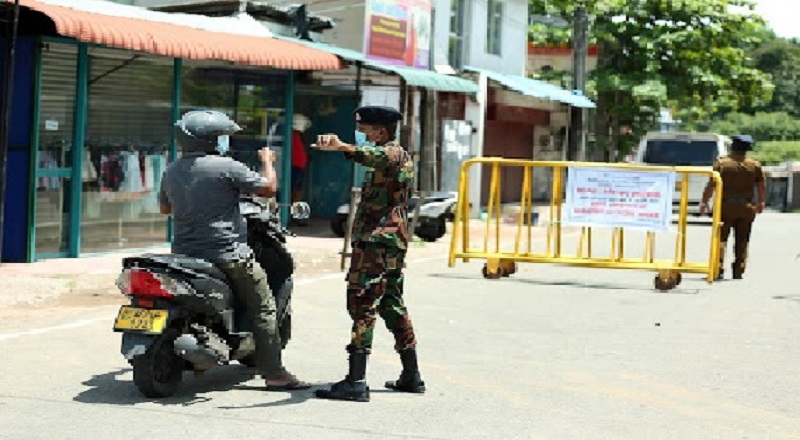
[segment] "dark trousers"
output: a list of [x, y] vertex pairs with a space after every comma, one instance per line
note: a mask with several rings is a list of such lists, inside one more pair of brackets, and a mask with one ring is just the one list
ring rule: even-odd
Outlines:
[[216, 263], [217, 267], [230, 279], [235, 297], [244, 304], [246, 312], [253, 324], [253, 331], [256, 348], [255, 357], [255, 365], [264, 378], [273, 378], [281, 375], [285, 372], [282, 365], [281, 354], [282, 346], [278, 330], [277, 319], [277, 309], [275, 300], [268, 287], [266, 272], [251, 258], [249, 261], [230, 263]]
[[721, 229], [719, 262], [720, 260], [720, 268], [724, 268], [724, 262], [727, 243], [733, 229], [735, 239], [734, 250], [734, 256], [733, 271], [739, 273], [744, 273], [746, 266], [748, 250], [748, 246], [753, 222], [756, 216], [756, 209], [751, 203], [735, 202], [723, 202], [721, 216], [723, 224]]

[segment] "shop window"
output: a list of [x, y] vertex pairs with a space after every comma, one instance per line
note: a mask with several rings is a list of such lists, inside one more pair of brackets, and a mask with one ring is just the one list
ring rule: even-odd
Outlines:
[[42, 46], [41, 59], [41, 76], [38, 135], [38, 143], [36, 147], [37, 178], [33, 184], [36, 192], [35, 213], [35, 251], [37, 255], [57, 254], [66, 252], [68, 247], [70, 202], [69, 169], [72, 164], [72, 144], [74, 137], [74, 121], [73, 117], [76, 103], [78, 52], [76, 45], [48, 43]]
[[487, 53], [495, 55], [501, 55], [502, 51], [502, 44], [503, 8], [503, 3], [499, 0], [488, 0], [487, 5], [487, 26], [486, 49]]
[[116, 249], [145, 247], [165, 243], [167, 235], [166, 217], [159, 212], [158, 193], [161, 177], [167, 165], [167, 157], [172, 128], [173, 59], [102, 48], [91, 48], [89, 52], [88, 105], [82, 175], [83, 197], [81, 220], [81, 252], [96, 252]]
[[211, 109], [224, 112], [241, 126], [242, 130], [231, 137], [228, 155], [242, 162], [255, 171], [260, 171], [261, 164], [257, 152], [260, 148], [267, 147], [272, 148], [276, 153], [277, 159], [276, 164], [277, 178], [281, 178], [282, 167], [280, 166], [283, 152], [286, 77], [284, 72], [235, 70], [222, 66], [212, 66], [207, 63], [184, 62], [182, 77], [183, 88], [182, 92], [181, 113], [197, 109]]

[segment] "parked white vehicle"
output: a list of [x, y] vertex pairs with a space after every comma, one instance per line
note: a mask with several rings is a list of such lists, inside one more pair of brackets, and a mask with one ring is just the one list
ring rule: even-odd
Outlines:
[[[702, 167], [712, 170], [715, 159], [728, 154], [728, 149], [732, 141], [728, 136], [710, 133], [670, 132], [652, 132], [645, 135], [641, 140], [633, 158], [634, 163], [650, 165], [673, 166], [687, 166]], [[700, 216], [699, 207], [704, 189], [708, 181], [707, 177], [696, 175], [689, 177], [689, 195], [688, 214], [696, 216]], [[673, 213], [679, 212], [680, 206], [680, 176], [678, 178], [673, 199]], [[711, 199], [710, 206], [714, 206]]]
[[[419, 217], [414, 234], [426, 241], [433, 242], [445, 235], [446, 231], [446, 221], [453, 221], [455, 206], [457, 202], [457, 192], [433, 192], [425, 197], [423, 204], [419, 209]], [[337, 236], [344, 237], [349, 211], [349, 204], [343, 204], [337, 210], [337, 214], [331, 221], [331, 229]], [[412, 197], [409, 201], [409, 212], [408, 216], [409, 226], [413, 221], [415, 208], [419, 201], [419, 197]]]

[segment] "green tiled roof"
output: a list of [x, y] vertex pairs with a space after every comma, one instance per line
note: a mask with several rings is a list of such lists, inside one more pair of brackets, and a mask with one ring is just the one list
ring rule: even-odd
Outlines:
[[485, 74], [488, 78], [497, 82], [509, 89], [514, 90], [524, 95], [535, 97], [537, 98], [561, 102], [575, 107], [584, 108], [595, 108], [596, 104], [583, 95], [579, 95], [557, 86], [543, 81], [531, 79], [521, 76], [504, 74], [488, 70], [470, 67], [465, 67], [465, 69], [476, 72]]
[[433, 71], [407, 67], [397, 66], [366, 59], [361, 52], [326, 44], [284, 37], [278, 37], [305, 45], [334, 54], [346, 60], [360, 62], [367, 68], [398, 74], [410, 85], [444, 92], [477, 93], [479, 89], [477, 85], [473, 82], [456, 76], [440, 74]]

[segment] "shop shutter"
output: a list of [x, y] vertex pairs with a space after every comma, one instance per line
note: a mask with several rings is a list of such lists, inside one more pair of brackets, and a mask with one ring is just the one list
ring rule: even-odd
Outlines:
[[90, 52], [89, 103], [87, 125], [87, 144], [114, 145], [133, 147], [159, 148], [166, 152], [171, 133], [173, 68], [172, 60], [124, 51], [99, 48], [92, 48]]
[[[41, 79], [39, 115], [39, 151], [48, 151], [57, 162], [57, 166], [62, 168], [70, 166], [71, 162], [68, 152], [71, 148], [74, 130], [74, 117], [76, 94], [78, 54], [77, 45], [52, 43], [46, 43], [42, 47]], [[48, 168], [55, 164], [47, 163]], [[46, 166], [43, 162], [40, 166]]]

